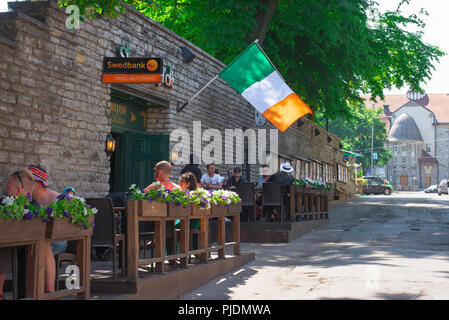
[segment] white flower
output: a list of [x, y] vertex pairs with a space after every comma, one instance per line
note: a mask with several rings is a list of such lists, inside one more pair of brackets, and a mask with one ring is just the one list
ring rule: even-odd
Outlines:
[[78, 199], [82, 202], [85, 203], [86, 202], [85, 199], [77, 196], [72, 197]]
[[99, 211], [95, 208], [92, 208], [92, 213], [95, 214]]
[[136, 184], [132, 184], [129, 188], [129, 190], [131, 190], [135, 188], [136, 188]]
[[14, 203], [15, 202], [15, 198], [12, 196], [11, 197], [7, 197], [2, 201], [2, 205], [3, 204], [7, 206], [12, 206]]
[[87, 214], [87, 209], [88, 208], [84, 207], [84, 216], [88, 215]]

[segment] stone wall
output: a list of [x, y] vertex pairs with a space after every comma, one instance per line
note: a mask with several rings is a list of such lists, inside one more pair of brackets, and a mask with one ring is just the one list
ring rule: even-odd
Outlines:
[[[131, 57], [155, 56], [164, 58], [164, 63], [172, 67], [175, 78], [174, 89], [149, 84], [125, 85], [128, 89], [145, 96], [167, 101], [169, 106], [149, 108], [147, 112], [149, 134], [169, 134], [175, 129], [184, 128], [192, 135], [193, 121], [201, 121], [203, 131], [210, 128], [218, 129], [224, 135], [225, 128], [256, 129], [254, 122], [254, 108], [219, 78], [179, 113], [175, 112], [177, 104], [184, 103], [224, 67], [222, 63], [191, 43], [131, 8], [116, 19], [98, 19], [81, 22], [79, 30], [68, 30], [65, 25], [68, 16], [54, 1], [37, 3], [24, 2], [11, 4], [16, 12], [0, 15], [0, 112], [0, 176], [2, 184], [9, 173], [30, 163], [40, 163], [49, 170], [51, 187], [59, 191], [69, 185], [75, 187], [83, 197], [104, 196], [109, 190], [109, 160], [104, 150], [105, 139], [111, 128], [111, 121], [109, 117], [111, 85], [102, 83], [102, 58], [115, 56], [115, 47], [129, 44]], [[295, 124], [283, 133], [279, 133], [279, 153], [294, 157], [311, 158], [332, 164], [343, 163], [338, 139], [304, 117], [304, 124], [300, 128]], [[187, 46], [197, 57], [189, 64], [183, 63], [180, 46]], [[250, 165], [251, 180], [256, 180], [259, 173], [259, 165]], [[222, 175], [226, 175], [226, 169], [234, 165], [216, 165]], [[173, 167], [172, 177], [177, 177], [182, 165]], [[249, 153], [256, 152], [256, 145], [249, 144]], [[262, 127], [266, 129], [274, 128], [270, 123]], [[314, 136], [316, 127], [320, 130], [320, 135]], [[210, 142], [202, 141], [202, 147], [206, 146]], [[332, 138], [331, 142], [326, 141], [328, 136]], [[200, 168], [205, 172], [204, 163]]]

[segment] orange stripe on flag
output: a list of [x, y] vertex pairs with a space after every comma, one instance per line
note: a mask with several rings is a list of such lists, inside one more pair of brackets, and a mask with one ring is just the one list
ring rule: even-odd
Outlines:
[[292, 124], [297, 120], [306, 114], [312, 113], [311, 109], [294, 93], [289, 95], [284, 99], [267, 109], [263, 114], [266, 118], [282, 132], [283, 132]]

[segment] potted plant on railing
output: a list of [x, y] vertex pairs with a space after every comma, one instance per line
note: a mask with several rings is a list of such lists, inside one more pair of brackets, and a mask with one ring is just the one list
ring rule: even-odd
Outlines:
[[192, 209], [190, 203], [191, 203], [191, 199], [188, 191], [180, 189], [175, 188], [170, 191], [165, 189], [166, 195], [165, 199], [168, 206], [168, 216], [187, 216], [191, 215], [191, 211]]
[[305, 185], [307, 184], [304, 180], [304, 179], [299, 180], [295, 178], [293, 184], [295, 189], [294, 190], [299, 193], [303, 193]]
[[198, 189], [189, 192], [189, 194], [191, 198], [192, 216], [205, 216], [203, 215], [210, 216], [211, 214], [211, 204], [210, 202], [211, 194], [209, 191], [202, 188], [198, 188]]
[[163, 217], [168, 216], [168, 206], [165, 200], [167, 195], [163, 187], [159, 188], [151, 188], [146, 192], [142, 189], [138, 189], [135, 184], [132, 184], [129, 189], [130, 191], [130, 200], [127, 202], [132, 206], [137, 206], [139, 215], [142, 216], [154, 216]]
[[226, 196], [231, 202], [228, 206], [228, 213], [241, 213], [242, 209], [241, 199], [237, 193], [232, 191], [227, 191]]
[[51, 203], [47, 206], [41, 206], [35, 202], [32, 203], [30, 193], [26, 196], [20, 194], [17, 198], [11, 197], [5, 198], [0, 206], [0, 226], [0, 239], [6, 236], [9, 241], [29, 240], [65, 238], [68, 237], [91, 234], [94, 226], [94, 215], [97, 211], [97, 208], [92, 208], [85, 203], [84, 199], [67, 195], [60, 195], [57, 200]]
[[233, 213], [237, 210], [241, 211], [241, 203], [240, 205], [241, 200], [237, 193], [231, 191], [219, 189], [221, 190], [217, 190], [211, 191], [211, 197], [210, 201], [212, 205], [212, 216], [223, 215], [227, 215], [230, 204], [235, 204], [231, 209]]
[[70, 196], [69, 194], [62, 194], [57, 197], [57, 200], [53, 202], [48, 206], [42, 207], [40, 211], [40, 216], [44, 218], [44, 220], [48, 222], [47, 229], [47, 239], [54, 239], [90, 235], [92, 234], [94, 226], [94, 219], [98, 209], [90, 207], [83, 198]]
[[38, 240], [45, 239], [46, 225], [44, 220], [39, 217], [40, 209], [39, 207], [31, 202], [31, 195], [26, 196], [21, 194], [17, 198], [13, 197], [6, 197], [0, 205], [0, 242], [15, 242], [23, 240]]

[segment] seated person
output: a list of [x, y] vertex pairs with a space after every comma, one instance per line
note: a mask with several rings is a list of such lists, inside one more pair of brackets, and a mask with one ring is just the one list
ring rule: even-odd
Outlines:
[[207, 173], [203, 174], [203, 175], [201, 179], [201, 183], [205, 189], [221, 189], [222, 187], [221, 176], [215, 173], [215, 168], [214, 164], [208, 164], [207, 167]]
[[[294, 171], [292, 167], [289, 162], [285, 162], [280, 164], [280, 171], [271, 176], [266, 182], [275, 182], [280, 184], [282, 191], [284, 204], [288, 203], [289, 199], [290, 198], [286, 195], [289, 193], [289, 189], [290, 185], [294, 182], [295, 178], [289, 174]], [[289, 205], [285, 205], [285, 207], [287, 215], [289, 215]], [[276, 214], [276, 210], [275, 209], [274, 213], [270, 214], [270, 219], [274, 219], [274, 215]]]
[[167, 189], [171, 191], [172, 189], [176, 188], [180, 188], [178, 185], [170, 181], [171, 165], [168, 161], [161, 161], [156, 164], [156, 165], [154, 169], [154, 176], [155, 182], [154, 182], [145, 188], [144, 191], [146, 192], [150, 189], [155, 188], [159, 188], [161, 184], [162, 185]]
[[[195, 175], [191, 172], [188, 172], [181, 175], [179, 182], [180, 187], [184, 190], [188, 190], [191, 191], [196, 190], [198, 186], [197, 183]], [[190, 229], [200, 229], [200, 219], [190, 219]], [[175, 227], [179, 229], [180, 222], [181, 221], [177, 219]]]
[[255, 189], [256, 189], [255, 197], [256, 211], [256, 217], [260, 217], [260, 215], [263, 209], [262, 204], [262, 193], [263, 183], [267, 182], [271, 175], [269, 166], [265, 165], [261, 168], [262, 173], [259, 177], [256, 183]]
[[261, 190], [263, 186], [263, 183], [268, 182], [268, 180], [271, 176], [270, 170], [269, 166], [265, 165], [261, 168], [261, 172], [262, 171], [256, 183], [255, 189]]
[[[30, 165], [27, 169], [31, 171], [36, 182], [32, 195], [33, 200], [39, 203], [40, 206], [48, 206], [52, 202], [57, 200], [58, 192], [49, 189], [47, 183], [48, 175], [46, 170], [38, 164], [39, 165]], [[45, 272], [46, 292], [54, 292], [55, 280], [55, 271], [56, 269], [54, 256], [66, 250], [67, 246], [67, 241], [59, 241], [48, 244], [46, 255], [46, 268]]]
[[219, 172], [219, 170], [217, 169], [215, 169], [215, 174], [219, 176], [220, 180], [220, 182], [222, 185], [223, 187], [224, 183], [225, 177], [220, 175]]
[[[9, 178], [7, 182], [7, 186], [5, 190], [5, 195], [8, 197], [16, 197], [21, 194], [25, 195], [30, 194], [30, 196], [33, 192], [35, 181], [30, 171], [25, 169], [14, 172]], [[5, 247], [7, 248], [0, 248], [0, 300], [4, 299], [3, 298], [3, 286], [6, 276], [6, 272], [10, 272], [11, 256], [11, 248]]]
[[293, 170], [292, 166], [287, 162], [280, 164], [280, 171], [279, 171], [271, 176], [266, 182], [275, 182], [280, 183], [283, 193], [288, 193], [289, 189], [288, 189], [290, 185], [294, 182], [295, 178], [289, 174], [294, 171]]
[[229, 168], [227, 173], [227, 177], [223, 183], [225, 186], [229, 180], [234, 174], [234, 173], [232, 168]]
[[226, 185], [226, 189], [233, 191], [235, 191], [236, 185], [236, 184], [241, 182], [244, 183], [246, 182], [246, 178], [245, 177], [241, 175], [241, 171], [240, 167], [235, 167], [233, 171], [234, 173], [234, 175], [229, 178]]
[[72, 197], [76, 196], [76, 192], [74, 188], [72, 187], [66, 187], [63, 191], [64, 196], [65, 194], [69, 194]]
[[197, 181], [198, 183], [201, 179], [201, 171], [199, 168], [199, 163], [195, 163], [194, 153], [190, 154], [190, 163], [185, 165], [186, 166], [182, 169], [180, 173], [181, 175], [187, 172], [191, 172], [194, 174]]

